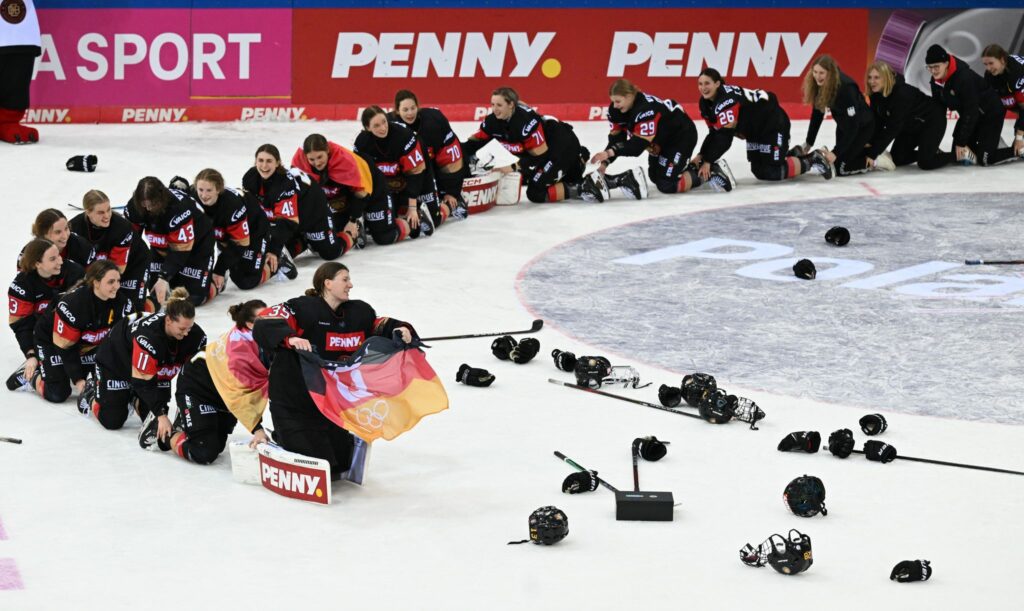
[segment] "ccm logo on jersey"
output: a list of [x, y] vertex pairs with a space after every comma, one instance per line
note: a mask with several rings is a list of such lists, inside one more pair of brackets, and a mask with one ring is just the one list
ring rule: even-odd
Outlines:
[[353, 350], [359, 347], [365, 338], [363, 332], [353, 333], [338, 333], [330, 332], [326, 335], [328, 350]]

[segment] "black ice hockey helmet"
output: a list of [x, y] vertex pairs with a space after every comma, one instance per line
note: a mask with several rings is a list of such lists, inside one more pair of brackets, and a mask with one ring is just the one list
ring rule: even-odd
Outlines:
[[805, 475], [794, 479], [786, 486], [783, 496], [785, 503], [794, 514], [801, 517], [812, 517], [818, 514], [827, 515], [827, 511], [825, 507], [825, 488], [821, 479], [815, 476]]
[[825, 241], [836, 246], [844, 246], [850, 242], [850, 233], [846, 228], [839, 226], [835, 226], [828, 230], [825, 235]]

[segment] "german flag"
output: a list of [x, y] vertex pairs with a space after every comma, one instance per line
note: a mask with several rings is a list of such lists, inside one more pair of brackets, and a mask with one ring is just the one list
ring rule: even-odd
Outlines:
[[333, 142], [328, 142], [328, 158], [327, 167], [322, 171], [315, 170], [309, 163], [302, 148], [298, 148], [292, 159], [292, 167], [297, 168], [319, 180], [322, 173], [326, 173], [327, 178], [337, 183], [348, 187], [355, 191], [361, 191], [372, 194], [373, 188], [372, 174], [368, 162], [359, 155], [344, 147]]
[[368, 442], [381, 438], [390, 440], [411, 429], [424, 417], [447, 409], [449, 405], [447, 394], [439, 378], [427, 361], [419, 345], [400, 345], [390, 339], [375, 336], [368, 339], [352, 357], [345, 362], [325, 361], [312, 352], [296, 351], [300, 358], [305, 383], [314, 402], [326, 418]]

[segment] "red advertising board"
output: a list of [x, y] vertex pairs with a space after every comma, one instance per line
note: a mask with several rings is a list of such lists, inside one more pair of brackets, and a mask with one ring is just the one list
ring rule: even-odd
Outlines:
[[682, 102], [697, 101], [696, 77], [706, 64], [719, 70], [728, 82], [775, 91], [783, 103], [799, 101], [801, 78], [816, 55], [829, 52], [859, 80], [867, 50], [867, 9], [780, 10], [772, 9], [492, 10], [468, 9], [397, 10], [389, 9], [297, 9], [292, 13], [296, 45], [292, 58], [292, 101], [296, 104], [364, 104], [388, 102], [399, 88], [413, 89], [424, 103], [486, 103], [493, 88], [512, 85], [528, 103], [562, 103], [604, 99], [610, 82], [626, 76], [647, 91]]

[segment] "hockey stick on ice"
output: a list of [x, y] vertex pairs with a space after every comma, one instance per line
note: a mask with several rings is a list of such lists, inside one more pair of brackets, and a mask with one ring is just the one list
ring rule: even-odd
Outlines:
[[22, 444], [22, 440], [17, 438], [7, 437], [0, 437], [0, 442], [6, 442], [16, 444]]
[[422, 342], [460, 339], [464, 339], [486, 337], [494, 337], [508, 335], [514, 335], [534, 333], [540, 330], [543, 326], [543, 319], [537, 319], [533, 321], [531, 328], [526, 330], [493, 332], [487, 333], [444, 336], [421, 338]]
[[[1024, 472], [990, 467], [951, 462], [897, 455], [896, 460], [903, 460], [948, 466], [993, 472], [1011, 474], [1024, 475]], [[856, 450], [855, 448], [854, 453], [865, 454], [864, 450]]]
[[549, 382], [555, 384], [608, 397], [671, 413], [684, 416], [704, 420], [700, 415], [680, 411], [670, 408], [655, 404], [610, 393], [597, 389], [590, 388], [549, 378]]
[[[71, 203], [66, 203], [67, 207], [76, 210], [80, 211], [84, 211], [84, 207]], [[127, 208], [127, 204], [123, 205], [118, 205], [116, 206], [112, 205], [111, 209], [115, 211], [122, 212]]]
[[[588, 470], [563, 454], [558, 451], [554, 451], [554, 455], [574, 468], [578, 471], [583, 472]], [[614, 492], [618, 492], [618, 490], [606, 481], [599, 477], [596, 477], [597, 482], [610, 490]]]
[[965, 260], [964, 265], [1024, 265], [1024, 260], [980, 260]]

